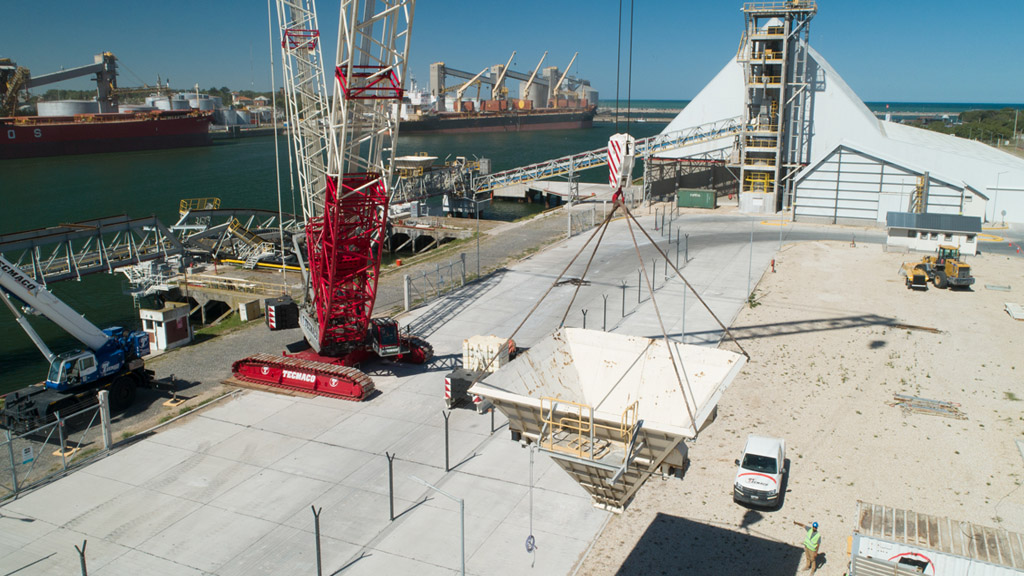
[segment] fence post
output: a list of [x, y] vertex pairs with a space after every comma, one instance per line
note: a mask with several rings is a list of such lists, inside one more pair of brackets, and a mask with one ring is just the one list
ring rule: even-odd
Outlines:
[[403, 276], [404, 282], [403, 281], [404, 293], [404, 309], [407, 313], [411, 308], [411, 280], [408, 274]]
[[683, 299], [682, 321], [681, 330], [681, 343], [685, 344], [685, 331], [686, 309], [686, 298], [688, 289], [684, 282], [683, 290], [684, 288]]
[[446, 473], [450, 471], [449, 456], [449, 424], [450, 412], [442, 411], [445, 421], [445, 471]]
[[58, 429], [61, 455], [62, 456], [63, 470], [67, 471], [67, 461], [65, 448], [64, 425], [64, 421], [61, 416], [59, 411], [55, 412], [56, 420], [56, 425]]
[[319, 519], [322, 508], [318, 510], [313, 506], [311, 504], [311, 509], [314, 515], [315, 540], [316, 546], [316, 553], [317, 575], [322, 576], [321, 547], [320, 528]]
[[81, 548], [76, 545], [75, 544], [75, 548], [78, 553], [80, 558], [80, 562], [81, 572], [82, 576], [87, 576], [87, 569], [85, 555], [85, 551], [87, 544], [87, 540], [83, 540], [83, 544]]
[[680, 241], [681, 231], [677, 229], [677, 239], [675, 245], [676, 245], [675, 266], [678, 270], [679, 266], [679, 262], [680, 244], [679, 239]]
[[109, 404], [109, 390], [102, 390], [98, 392], [98, 397], [101, 425], [104, 447], [104, 449], [109, 451], [112, 445], [112, 437]]
[[436, 297], [439, 298], [440, 294], [442, 278], [440, 270], [440, 265], [438, 262], [436, 265], [436, 275], [435, 282], [436, 280], [435, 289]]
[[624, 318], [626, 292], [627, 284], [625, 281], [621, 281], [622, 293], [622, 304], [621, 317]]
[[603, 293], [603, 326], [602, 330], [607, 332], [607, 307], [608, 295]]
[[462, 252], [464, 253], [460, 253], [461, 267], [461, 286], [464, 286], [466, 282], [466, 253]]
[[16, 466], [13, 448], [13, 443], [10, 430], [5, 430], [6, 436], [6, 440], [8, 447], [9, 456], [11, 464], [13, 494], [17, 495], [19, 490], [18, 490]]
[[388, 460], [389, 491], [390, 511], [390, 519], [392, 522], [395, 518], [394, 513], [394, 498], [393, 475], [393, 461], [397, 454], [390, 454], [386, 451], [386, 456]]
[[585, 309], [581, 309], [581, 310], [583, 317], [583, 326], [582, 326], [585, 331], [586, 328], [586, 316], [588, 311]]
[[688, 233], [684, 235], [684, 267], [686, 266], [689, 260], [688, 253], [688, 239], [689, 235]]
[[638, 296], [637, 300], [638, 304], [641, 302], [641, 287], [643, 279], [642, 278], [642, 270], [638, 268]]

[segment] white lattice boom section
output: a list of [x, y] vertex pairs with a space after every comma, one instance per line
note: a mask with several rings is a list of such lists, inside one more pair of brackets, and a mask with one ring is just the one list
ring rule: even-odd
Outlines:
[[318, 23], [313, 0], [278, 0], [277, 4], [285, 88], [284, 92], [294, 156], [301, 197], [304, 221], [322, 214], [326, 187], [327, 141], [325, 128], [329, 121], [325, 78]]
[[338, 44], [327, 139], [327, 176], [321, 212], [308, 221], [306, 232], [311, 287], [315, 302], [315, 318], [305, 314], [300, 320], [305, 335], [318, 351], [330, 355], [344, 355], [364, 341], [374, 305], [382, 246], [385, 239], [388, 197], [392, 182], [392, 162], [398, 127], [398, 110], [401, 105], [415, 2], [411, 0], [342, 0], [340, 10]]

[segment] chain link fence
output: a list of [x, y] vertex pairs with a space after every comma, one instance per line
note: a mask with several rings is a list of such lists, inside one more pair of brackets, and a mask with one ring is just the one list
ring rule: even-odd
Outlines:
[[467, 253], [460, 253], [457, 259], [450, 259], [446, 265], [436, 261], [434, 271], [427, 268], [421, 269], [418, 275], [403, 275], [404, 295], [403, 302], [404, 310], [408, 311], [414, 306], [437, 298], [465, 285], [467, 278]]
[[64, 474], [71, 468], [107, 453], [111, 447], [109, 412], [105, 392], [99, 404], [68, 414], [56, 413], [54, 422], [20, 433], [3, 430], [0, 440], [0, 502], [17, 497], [21, 492]]

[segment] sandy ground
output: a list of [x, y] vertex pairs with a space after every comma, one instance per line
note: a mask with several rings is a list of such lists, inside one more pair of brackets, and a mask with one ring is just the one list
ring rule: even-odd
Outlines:
[[[977, 281], [972, 291], [907, 290], [897, 272], [901, 262], [917, 259], [913, 255], [886, 253], [877, 245], [821, 242], [785, 246], [778, 259], [776, 273], [766, 272], [756, 290], [758, 306], [743, 309], [732, 329], [752, 358], [721, 400], [717, 418], [690, 447], [691, 465], [682, 480], [650, 479], [624, 514], [612, 518], [579, 569], [579, 574], [797, 574], [800, 568], [803, 531], [793, 523], [819, 521], [823, 537], [818, 574], [845, 574], [848, 564], [848, 540], [855, 527], [858, 500], [1024, 532], [1024, 491], [1021, 487], [1024, 427], [1024, 322], [1014, 321], [1004, 310], [1004, 302], [1024, 303], [1024, 257], [982, 256], [970, 259]], [[786, 438], [789, 480], [780, 510], [754, 510], [731, 501], [735, 463], [750, 432]], [[891, 405], [895, 393], [959, 403], [966, 420], [911, 413]], [[986, 289], [986, 284], [1012, 287], [1009, 292]]]

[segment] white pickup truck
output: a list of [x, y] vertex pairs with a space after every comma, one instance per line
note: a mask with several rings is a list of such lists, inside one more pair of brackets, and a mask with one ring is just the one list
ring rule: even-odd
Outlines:
[[749, 435], [741, 458], [735, 461], [738, 468], [734, 481], [734, 501], [757, 505], [776, 507], [780, 502], [780, 495], [785, 469], [785, 439], [753, 435]]

